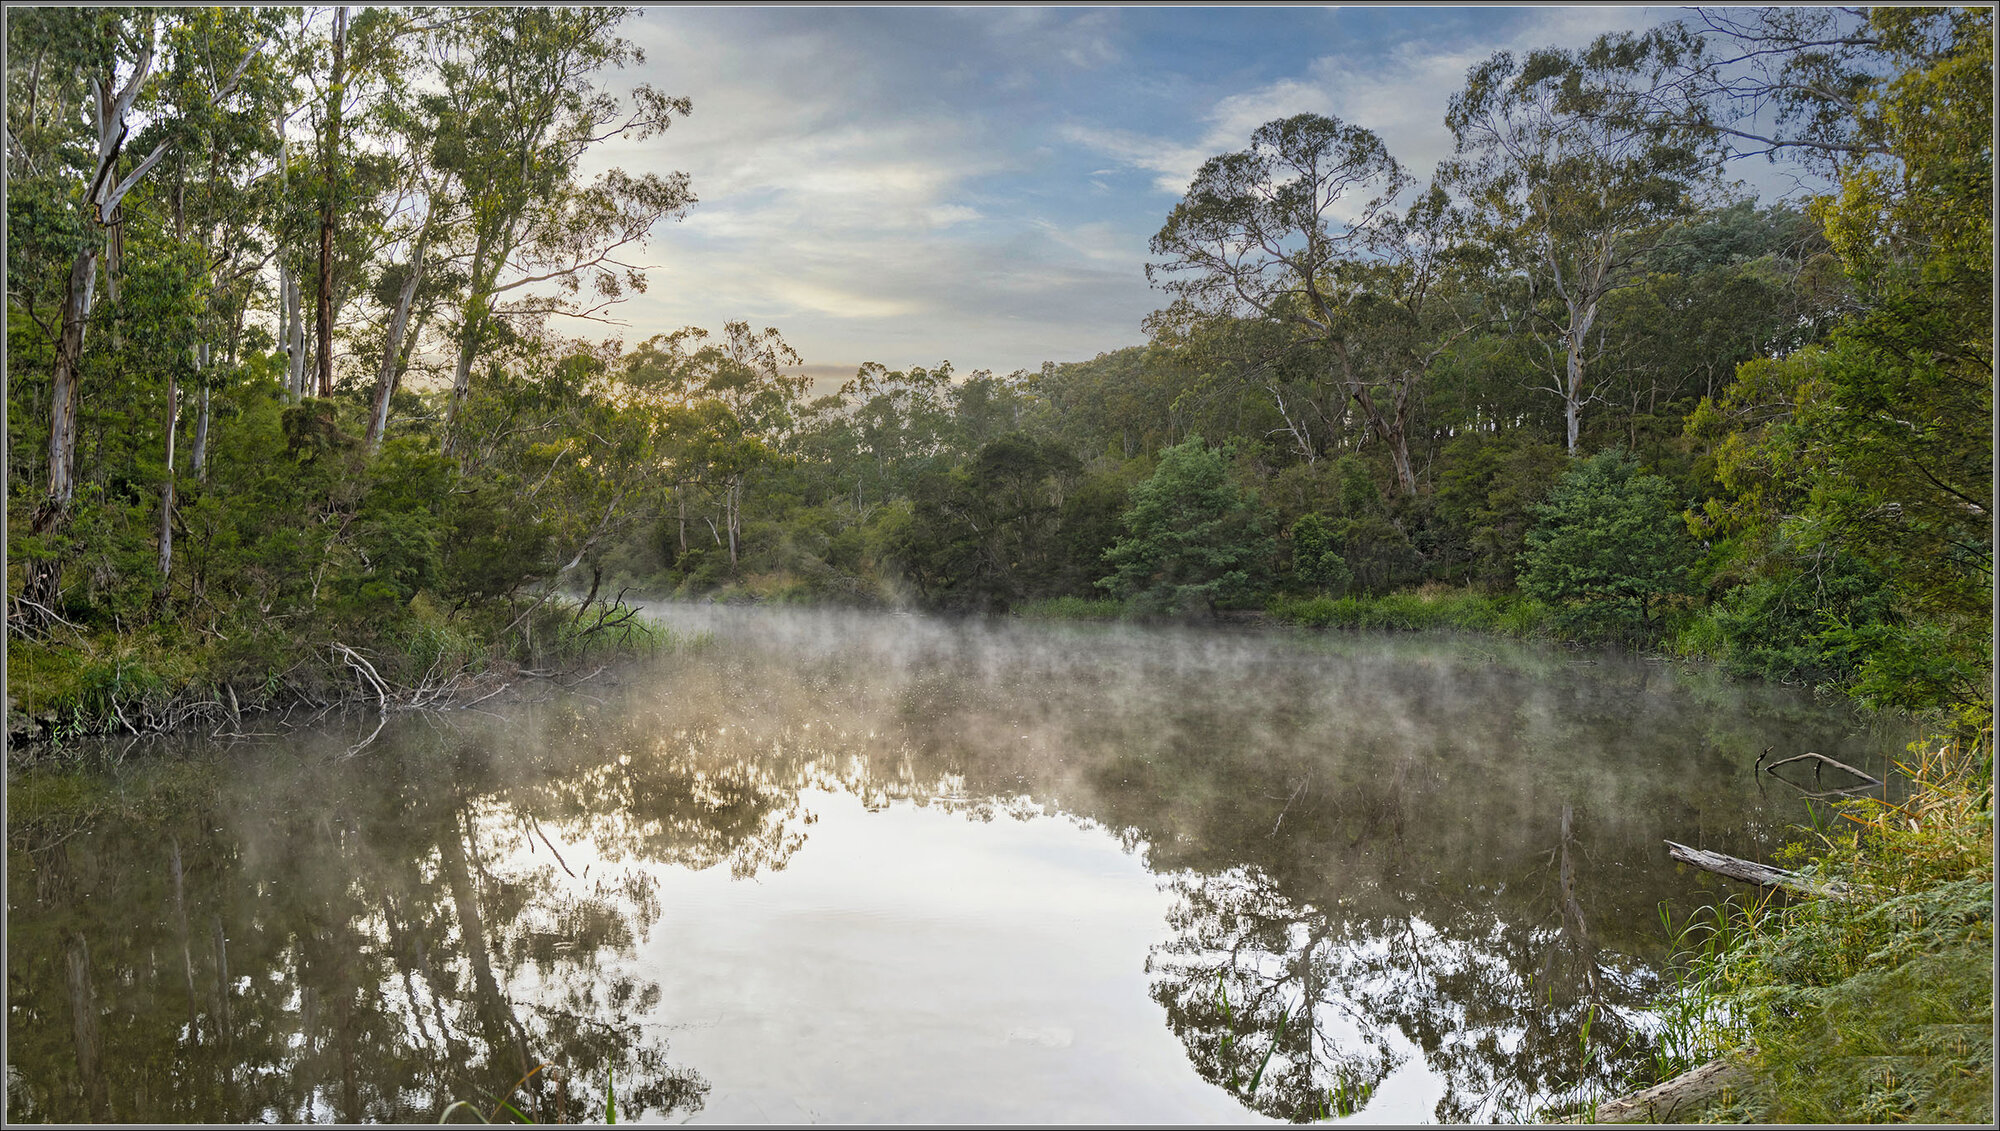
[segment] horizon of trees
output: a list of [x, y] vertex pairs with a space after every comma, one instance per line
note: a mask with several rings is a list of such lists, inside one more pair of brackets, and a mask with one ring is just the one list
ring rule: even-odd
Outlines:
[[[626, 342], [566, 338], [560, 319], [596, 319], [646, 281], [629, 254], [696, 203], [684, 173], [581, 173], [583, 154], [608, 136], [654, 136], [693, 110], [685, 99], [616, 81], [640, 52], [617, 34], [626, 9], [339, 9], [24, 9], [9, 18], [9, 628], [33, 678], [109, 704], [157, 683], [278, 688], [332, 640], [403, 657], [404, 669], [509, 648], [580, 591], [585, 609], [624, 587], [999, 611], [1036, 599], [1114, 595], [1159, 612], [1258, 606], [1274, 595], [1384, 593], [1429, 582], [1529, 593], [1591, 633], [1646, 643], [1677, 631], [1746, 673], [1846, 682], [1877, 702], [1914, 708], [1980, 699], [1991, 589], [1990, 9], [1733, 9], [1571, 50], [1499, 53], [1472, 68], [1447, 117], [1457, 152], [1420, 184], [1366, 125], [1310, 114], [1273, 121], [1204, 165], [1153, 241], [1149, 274], [1168, 296], [1141, 346], [1012, 375], [865, 364], [837, 394], [813, 398], [781, 333], [740, 322]], [[1839, 188], [1802, 206], [1732, 196], [1725, 161], [1762, 152], [1811, 163]], [[136, 692], [110, 640], [150, 640]], [[1590, 458], [1615, 450], [1630, 469], [1609, 475]]]

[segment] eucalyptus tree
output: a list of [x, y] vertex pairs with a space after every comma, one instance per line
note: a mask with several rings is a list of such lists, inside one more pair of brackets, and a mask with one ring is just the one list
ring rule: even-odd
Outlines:
[[[1324, 451], [1324, 437], [1349, 399], [1358, 406], [1369, 430], [1387, 446], [1401, 491], [1414, 495], [1417, 481], [1409, 456], [1408, 434], [1421, 378], [1420, 369], [1376, 357], [1380, 315], [1396, 308], [1423, 310], [1439, 265], [1450, 213], [1436, 189], [1401, 217], [1396, 203], [1412, 182], [1374, 132], [1327, 116], [1305, 114], [1266, 123], [1254, 133], [1249, 149], [1208, 159], [1150, 244], [1160, 262], [1148, 263], [1147, 278], [1176, 296], [1172, 306], [1149, 320], [1154, 331], [1216, 317], [1268, 319], [1290, 328], [1289, 345], [1323, 348], [1332, 360], [1319, 386], [1341, 390], [1337, 404], [1320, 397], [1289, 406], [1275, 381], [1267, 386], [1287, 430], [1308, 462]], [[1261, 358], [1257, 371], [1271, 374], [1276, 361]]]
[[[47, 9], [10, 20], [10, 82], [21, 82], [26, 97], [9, 99], [10, 247], [9, 308], [24, 315], [50, 344], [46, 489], [34, 512], [24, 600], [53, 614], [61, 586], [62, 541], [76, 496], [78, 419], [85, 344], [104, 254], [116, 248], [120, 205], [174, 150], [181, 139], [175, 129], [156, 124], [181, 112], [163, 93], [162, 70], [187, 53], [211, 79], [205, 86], [178, 85], [181, 94], [199, 93], [202, 107], [230, 101], [265, 41], [248, 33], [264, 19], [251, 10], [232, 13], [220, 26], [237, 34], [170, 40], [162, 57], [161, 33], [206, 17], [141, 9]], [[65, 266], [59, 287], [44, 275]]]
[[1469, 70], [1465, 88], [1452, 97], [1445, 121], [1456, 138], [1456, 156], [1447, 173], [1472, 200], [1490, 242], [1500, 251], [1501, 266], [1525, 288], [1525, 309], [1511, 312], [1544, 347], [1549, 361], [1547, 390], [1563, 400], [1567, 450], [1577, 453], [1583, 407], [1598, 396], [1589, 368], [1592, 334], [1608, 294], [1638, 278], [1641, 259], [1677, 222], [1695, 213], [1719, 155], [1711, 133], [1646, 111], [1702, 48], [1699, 39], [1672, 25], [1640, 35], [1603, 36], [1584, 50], [1540, 49], [1520, 59], [1502, 50]]
[[1867, 9], [1837, 6], [1746, 7], [1697, 8], [1685, 25], [1701, 34], [1706, 50], [1684, 62], [1675, 81], [1649, 100], [1649, 113], [1673, 117], [1721, 136], [1732, 158], [1755, 156], [1796, 160], [1821, 171], [1831, 171], [1840, 161], [1889, 154], [1888, 125], [1871, 95], [1894, 71], [1891, 37]]
[[811, 380], [798, 371], [801, 359], [773, 327], [754, 332], [746, 322], [731, 321], [713, 342], [707, 331], [693, 327], [647, 340], [624, 363], [624, 384], [633, 394], [673, 406], [674, 491], [679, 517], [681, 545], [685, 551], [687, 505], [693, 487], [713, 485], [721, 524], [713, 529], [718, 544], [726, 544], [732, 568], [739, 560], [745, 493], [751, 475], [790, 447], [808, 412], [804, 397]]
[[[197, 304], [180, 326], [154, 319], [155, 331], [168, 330], [167, 340], [148, 343], [168, 350], [168, 358], [147, 367], [165, 375], [164, 452], [157, 558], [161, 594], [171, 580], [178, 477], [176, 463], [183, 373], [195, 385], [196, 419], [189, 461], [198, 477], [205, 476], [211, 420], [214, 348], [218, 338], [235, 338], [221, 323], [224, 317], [240, 318], [248, 304], [248, 282], [262, 261], [253, 222], [254, 184], [273, 146], [264, 108], [284, 79], [271, 54], [257, 48], [280, 34], [286, 17], [277, 10], [263, 10], [246, 21], [225, 9], [195, 9], [168, 30], [172, 48], [161, 76], [163, 113], [140, 137], [170, 145], [158, 178], [173, 232], [170, 247], [195, 257], [194, 267], [174, 277]], [[244, 65], [228, 76], [213, 69], [217, 49], [241, 56]], [[165, 294], [146, 298], [157, 309], [175, 301]], [[107, 282], [116, 284], [118, 265], [107, 263]]]
[[919, 366], [893, 371], [879, 363], [866, 363], [838, 390], [847, 411], [842, 420], [856, 435], [857, 443], [852, 450], [855, 461], [850, 470], [858, 513], [863, 508], [864, 480], [872, 479], [879, 490], [878, 503], [906, 492], [909, 484], [929, 470], [940, 470], [951, 454], [952, 427], [950, 400], [953, 370], [948, 360], [931, 369]]
[[641, 268], [619, 257], [627, 248], [645, 241], [659, 220], [681, 216], [694, 201], [685, 173], [632, 175], [614, 168], [588, 184], [581, 180], [581, 157], [591, 146], [619, 136], [639, 141], [659, 133], [691, 108], [688, 101], [638, 86], [630, 112], [597, 82], [600, 72], [642, 62], [643, 52], [614, 33], [631, 9], [496, 7], [475, 10], [445, 30], [454, 48], [440, 68], [441, 91], [425, 95], [426, 114], [453, 127], [439, 137], [434, 159], [462, 185], [469, 214], [467, 276], [455, 332], [456, 360], [446, 416], [444, 448], [449, 455], [456, 441], [452, 428], [471, 388], [473, 364], [481, 349], [515, 323], [555, 315], [590, 318], [646, 282]]
[[463, 188], [437, 161], [437, 146], [452, 124], [434, 115], [440, 101], [418, 96], [417, 79], [435, 74], [439, 68], [437, 53], [452, 49], [443, 29], [460, 13], [438, 24], [406, 23], [387, 47], [392, 62], [383, 68], [384, 95], [373, 109], [374, 122], [398, 172], [390, 189], [395, 201], [388, 207], [386, 243], [407, 245], [401, 261], [383, 265], [374, 297], [387, 313], [365, 443], [370, 454], [378, 450], [387, 427], [390, 405], [424, 332], [451, 283], [438, 268], [437, 247], [448, 240], [450, 226], [463, 220]]
[[[278, 111], [281, 132], [295, 119], [308, 138], [298, 145], [288, 136], [273, 229], [280, 246], [280, 336], [288, 355], [287, 388], [294, 397], [331, 395], [337, 382], [336, 360], [368, 335], [344, 308], [368, 290], [388, 236], [384, 230], [405, 170], [405, 156], [384, 138], [383, 116], [407, 93], [413, 40], [432, 17], [394, 8], [312, 9], [301, 22], [287, 59], [289, 95]], [[313, 328], [309, 343], [304, 329], [309, 319]]]

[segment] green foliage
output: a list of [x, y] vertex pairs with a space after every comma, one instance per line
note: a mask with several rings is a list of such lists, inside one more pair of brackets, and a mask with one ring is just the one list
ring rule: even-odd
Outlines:
[[[10, 24], [10, 170], [9, 560], [57, 564], [53, 592], [16, 566], [9, 592], [50, 601], [17, 644], [64, 704], [84, 702], [76, 676], [117, 640], [181, 647], [201, 661], [179, 674], [149, 663], [179, 695], [330, 684], [319, 646], [337, 638], [399, 669], [404, 646], [470, 666], [568, 644], [549, 612], [569, 590], [1095, 614], [1107, 589], [1150, 613], [1255, 605], [1268, 585], [1303, 622], [1541, 632], [1669, 646], [1762, 678], [1834, 683], [1878, 706], [1979, 711], [1990, 666], [1990, 216], [1990, 13], [1941, 9], [1767, 18], [1780, 33], [1848, 27], [1837, 50], [1776, 65], [1816, 79], [1779, 95], [1822, 142], [1839, 190], [1802, 211], [1703, 193], [1708, 118], [1647, 119], [1646, 99], [1707, 75], [1711, 57], [1673, 30], [1488, 60], [1470, 74], [1449, 115], [1462, 150], [1447, 177], [1420, 193], [1365, 125], [1306, 115], [1271, 122], [1211, 162], [1159, 231], [1154, 268], [1176, 302], [1150, 319], [1148, 344], [1014, 375], [864, 364], [836, 395], [811, 399], [799, 359], [774, 328], [684, 329], [631, 346], [562, 340], [539, 322], [642, 286], [614, 253], [693, 201], [679, 176], [581, 178], [601, 134], [655, 134], [689, 106], [642, 87], [622, 112], [604, 81], [640, 54], [617, 34], [625, 13], [496, 13], [434, 26], [388, 9], [355, 15], [341, 90], [331, 90], [329, 22], [269, 11], [31, 13]], [[118, 177], [158, 144], [163, 158], [123, 197], [116, 246], [84, 200], [93, 171], [89, 75], [129, 73], [158, 32]], [[63, 289], [80, 261], [101, 279], [77, 365], [77, 489], [59, 516], [45, 508]], [[288, 387], [287, 330], [319, 349], [250, 264], [278, 264], [307, 308], [319, 297], [318, 246], [327, 201], [336, 202], [329, 299], [337, 370], [331, 397]], [[371, 379], [441, 352], [455, 356], [453, 395], [391, 386], [383, 434], [371, 427]], [[1630, 451], [1651, 474], [1566, 472], [1565, 445]], [[1260, 229], [1293, 232], [1309, 265], [1238, 250]], [[1691, 548], [1661, 506], [1696, 498], [1697, 590], [1681, 582]], [[1484, 590], [1491, 607], [1436, 596], [1432, 583]], [[282, 151], [273, 121], [283, 110], [301, 124]], [[244, 61], [234, 93], [211, 80]], [[529, 263], [547, 286], [508, 284]], [[408, 298], [400, 354], [391, 314]]]
[[1992, 37], [1992, 12], [1985, 10], [1875, 9], [1850, 39], [1877, 56], [1855, 72], [1856, 96], [1837, 109], [1858, 145], [1835, 162], [1840, 191], [1812, 204], [1842, 270], [1847, 316], [1825, 344], [1741, 365], [1730, 388], [1689, 415], [1686, 434], [1712, 450], [1720, 490], [1704, 503], [1695, 526], [1720, 543], [1713, 568], [1717, 581], [1766, 587], [1734, 602], [1746, 612], [1745, 636], [1760, 630], [1755, 613], [1805, 604], [1791, 597], [1819, 562], [1836, 562], [1879, 589], [1856, 611], [1827, 600], [1810, 637], [1777, 616], [1763, 617], [1781, 643], [1819, 648], [1838, 662], [1825, 665], [1876, 702], [1914, 708], [1959, 707], [1986, 701], [1993, 543], [1987, 496], [1991, 480], [1991, 217], [1983, 201], [1991, 188], [1991, 98]]
[[1992, 1120], [1992, 952], [1993, 940], [1991, 731], [1976, 741], [1917, 743], [1903, 768], [1915, 785], [1901, 805], [1875, 799], [1840, 803], [1834, 824], [1811, 849], [1815, 872], [1865, 892], [1864, 898], [1811, 897], [1745, 920], [1729, 943], [1696, 957], [1683, 1004], [1729, 1021], [1713, 1035], [1712, 1048], [1754, 1048], [1750, 1062], [1759, 1081], [1710, 1117], [1741, 1122], [1816, 1123], [1908, 1122], [1985, 1124]]
[[1210, 612], [1255, 597], [1257, 584], [1271, 550], [1263, 507], [1228, 475], [1232, 448], [1212, 449], [1196, 437], [1162, 451], [1154, 475], [1132, 489], [1132, 509], [1124, 516], [1128, 535], [1103, 555], [1115, 571], [1097, 585], [1131, 601], [1142, 612], [1178, 613], [1202, 607]]
[[1445, 580], [1468, 580], [1506, 588], [1515, 582], [1517, 561], [1535, 518], [1534, 510], [1567, 465], [1559, 445], [1537, 442], [1520, 432], [1500, 433], [1473, 432], [1454, 440], [1443, 450], [1435, 500], [1443, 544], [1436, 570]]
[[1326, 519], [1318, 513], [1311, 513], [1302, 517], [1291, 527], [1292, 571], [1297, 578], [1327, 596], [1337, 598], [1344, 593], [1354, 578], [1341, 553], [1338, 539]]
[[1679, 502], [1667, 480], [1641, 473], [1635, 461], [1614, 450], [1577, 463], [1555, 486], [1546, 502], [1536, 509], [1537, 523], [1527, 536], [1520, 571], [1521, 592], [1556, 607], [1564, 624], [1631, 640], [1646, 640], [1654, 636], [1656, 615], [1663, 602], [1688, 592], [1694, 548], [1681, 521]]
[[1548, 608], [1537, 601], [1514, 594], [1490, 594], [1468, 590], [1445, 590], [1428, 588], [1376, 597], [1354, 595], [1338, 598], [1323, 596], [1304, 598], [1276, 597], [1266, 609], [1275, 620], [1307, 627], [1402, 631], [1452, 630], [1524, 638], [1556, 636], [1557, 626]]
[[1059, 582], [1065, 497], [1082, 472], [1078, 461], [1061, 447], [1011, 432], [983, 444], [965, 467], [920, 478], [913, 487], [911, 519], [898, 532], [891, 551], [928, 602], [947, 608], [1001, 611], [1023, 598], [1051, 593]]

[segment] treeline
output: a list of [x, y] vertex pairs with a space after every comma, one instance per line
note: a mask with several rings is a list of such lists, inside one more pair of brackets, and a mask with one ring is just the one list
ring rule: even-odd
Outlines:
[[[778, 332], [740, 323], [626, 343], [566, 339], [554, 316], [593, 316], [644, 281], [619, 256], [694, 200], [680, 175], [581, 177], [579, 157], [601, 137], [660, 130], [688, 104], [650, 91], [615, 99], [608, 80], [637, 51], [616, 38], [617, 10], [40, 10], [10, 23], [10, 631], [45, 703], [113, 694], [135, 645], [183, 682], [277, 688], [330, 639], [396, 658], [401, 670], [529, 651], [623, 591], [1003, 609], [1052, 600], [1169, 614], [1312, 604], [1437, 584], [1536, 601], [1565, 632], [1713, 654], [1746, 674], [1840, 683], [1879, 703], [1919, 709], [1979, 702], [1988, 678], [1991, 554], [1990, 9], [1745, 10], [1475, 66], [1450, 107], [1456, 154], [1420, 184], [1366, 127], [1309, 114], [1274, 122], [1204, 166], [1154, 238], [1149, 273], [1168, 297], [1140, 347], [1012, 375], [866, 365], [837, 393], [815, 397]], [[1837, 186], [1800, 208], [1732, 195], [1720, 172], [1746, 151], [1794, 158]]]

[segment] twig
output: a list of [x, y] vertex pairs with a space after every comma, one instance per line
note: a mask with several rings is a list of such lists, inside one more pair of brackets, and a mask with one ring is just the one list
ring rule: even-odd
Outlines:
[[14, 600], [17, 604], [30, 606], [38, 610], [47, 618], [72, 629], [80, 630], [80, 626], [63, 618], [47, 606], [22, 596], [14, 596]]
[[458, 709], [468, 709], [508, 689], [511, 685], [511, 681], [500, 685], [492, 691], [481, 697], [464, 704], [459, 705]]
[[378, 702], [381, 710], [386, 711], [388, 706], [388, 694], [386, 686], [370, 663], [363, 657], [347, 646], [338, 642], [332, 642], [331, 647], [344, 655], [349, 666], [365, 677], [373, 686], [378, 696]]

